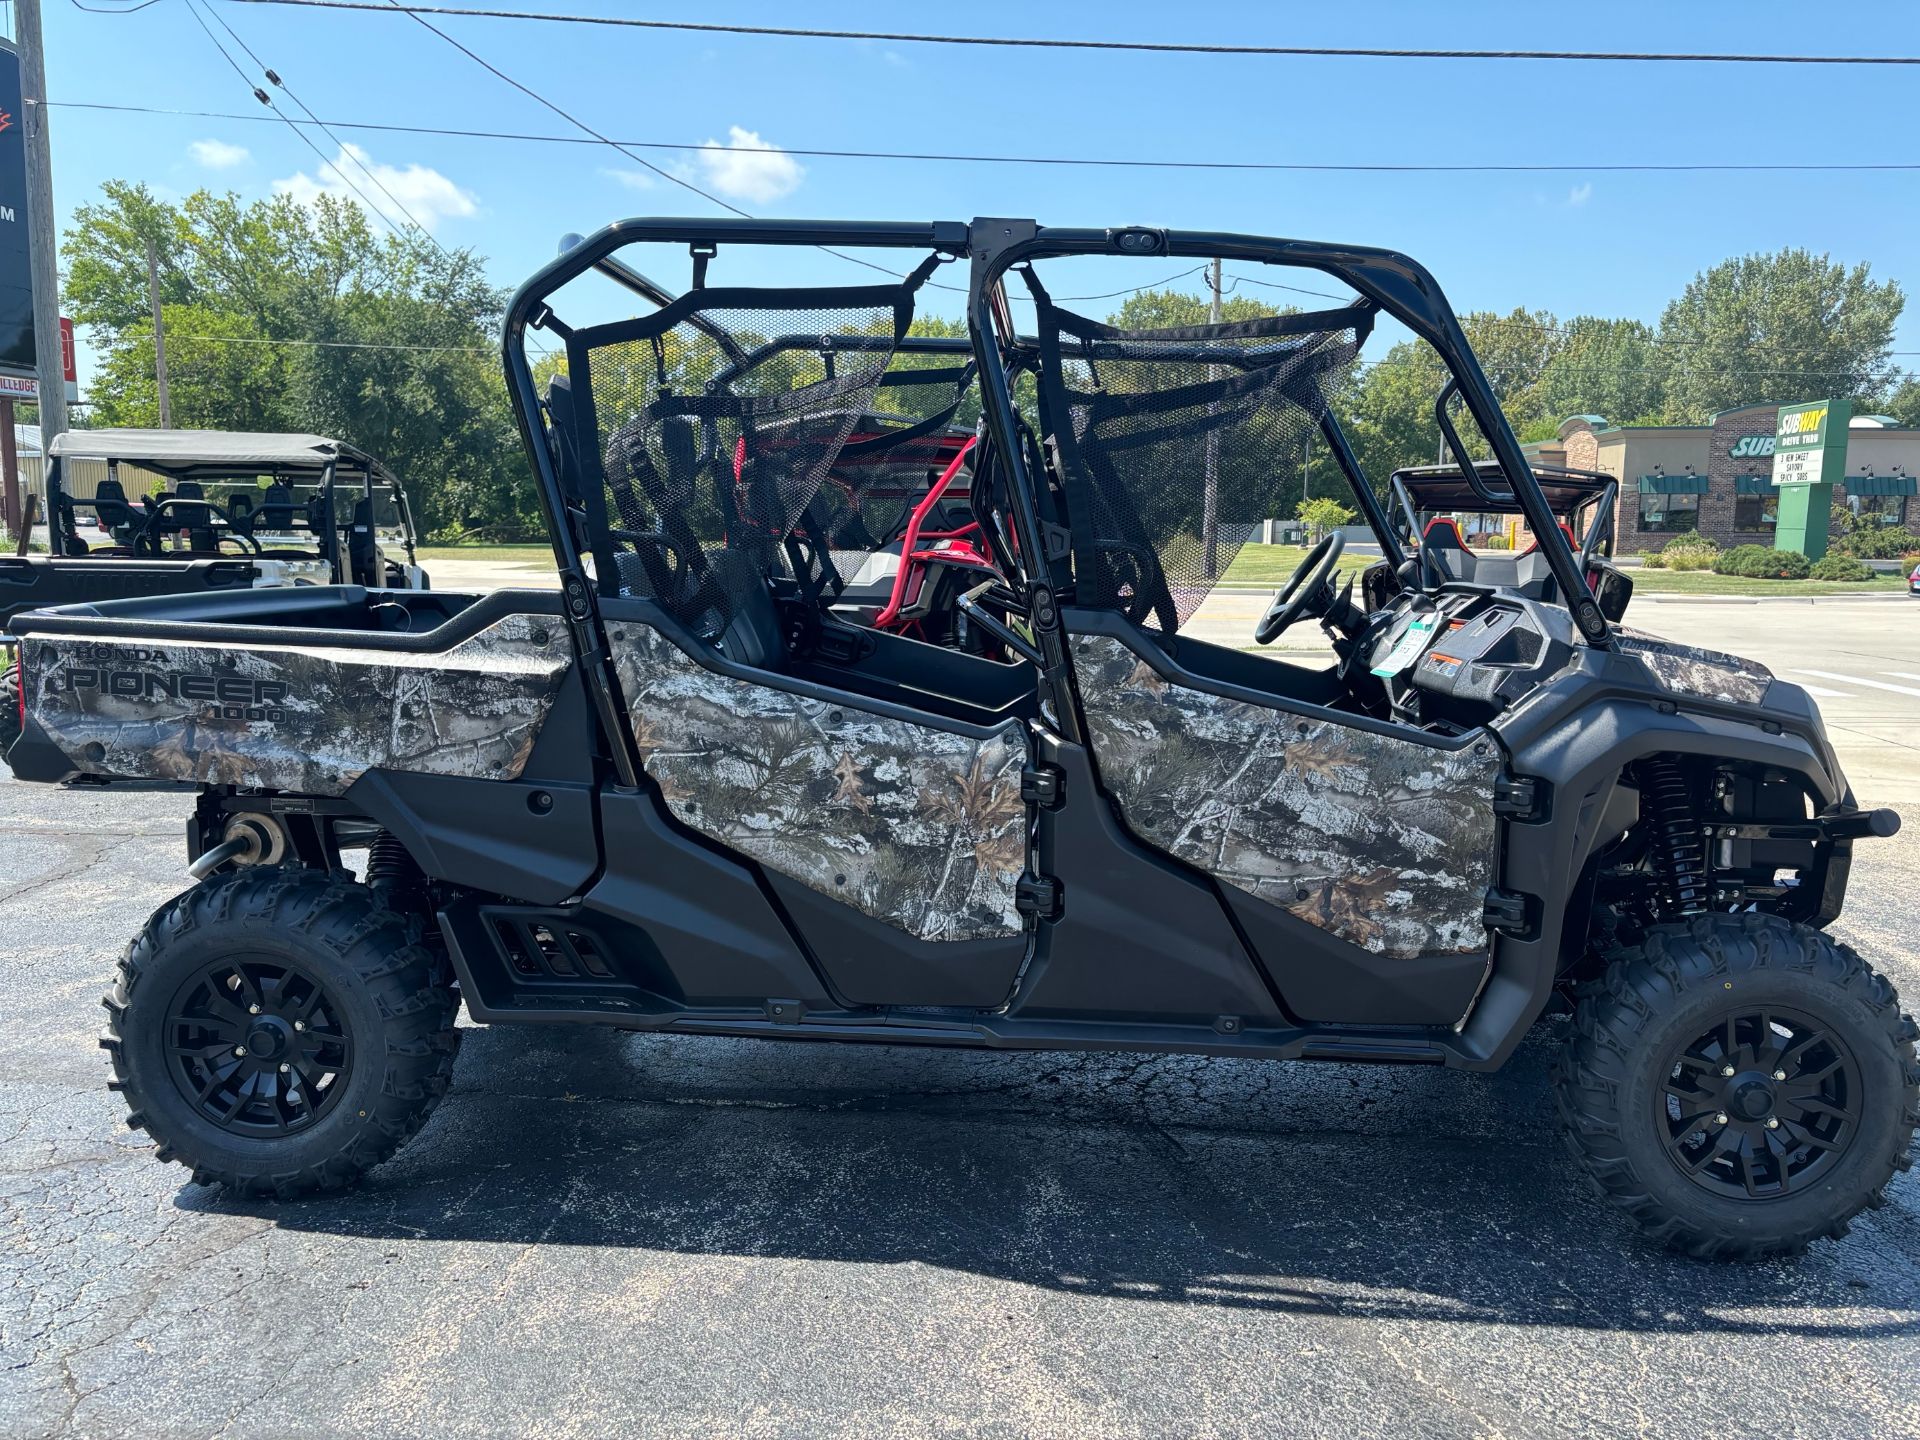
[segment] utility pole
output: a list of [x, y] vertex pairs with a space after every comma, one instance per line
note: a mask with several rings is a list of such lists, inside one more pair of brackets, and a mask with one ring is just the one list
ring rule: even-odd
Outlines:
[[42, 463], [52, 440], [68, 428], [59, 307], [59, 283], [42, 29], [39, 0], [15, 0], [16, 40], [20, 58], [24, 108], [28, 221]]
[[[1217, 426], [1210, 426], [1206, 437], [1204, 467], [1204, 490], [1202, 530], [1205, 573], [1208, 578], [1218, 577], [1218, 478], [1219, 438]], [[1222, 320], [1222, 260], [1216, 256], [1211, 262], [1209, 273], [1211, 296], [1209, 316], [1211, 324], [1218, 325]], [[1219, 378], [1218, 366], [1208, 365], [1209, 381]], [[1217, 407], [1209, 406], [1210, 414]]]
[[160, 429], [171, 429], [172, 424], [166, 356], [164, 324], [158, 279], [158, 260], [154, 241], [149, 237], [146, 241], [146, 257], [155, 351], [155, 372]]

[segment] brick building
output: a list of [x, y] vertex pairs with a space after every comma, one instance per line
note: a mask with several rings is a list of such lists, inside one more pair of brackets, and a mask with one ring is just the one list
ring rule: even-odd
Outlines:
[[[1557, 439], [1523, 446], [1531, 460], [1609, 473], [1621, 481], [1616, 528], [1618, 553], [1629, 554], [1654, 549], [1679, 533], [1696, 529], [1724, 546], [1747, 543], [1772, 544], [1778, 506], [1771, 480], [1773, 443], [1779, 406], [1767, 403], [1722, 412], [1702, 426], [1614, 426], [1598, 415], [1573, 416], [1560, 425]], [[1848, 431], [1846, 480], [1835, 487], [1835, 498], [1853, 510], [1859, 523], [1894, 526], [1920, 537], [1920, 429], [1900, 426], [1886, 416], [1854, 416]]]

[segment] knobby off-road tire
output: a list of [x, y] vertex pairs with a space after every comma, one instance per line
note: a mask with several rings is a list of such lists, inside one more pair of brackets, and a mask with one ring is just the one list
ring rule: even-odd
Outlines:
[[10, 657], [4, 657], [5, 668], [0, 674], [0, 760], [4, 760], [7, 753], [21, 734], [19, 703], [19, 675]]
[[1861, 1209], [1882, 1206], [1888, 1180], [1911, 1165], [1910, 1144], [1920, 1117], [1920, 1066], [1915, 1063], [1915, 1021], [1901, 1014], [1894, 988], [1848, 947], [1819, 931], [1766, 915], [1708, 915], [1650, 930], [1642, 947], [1623, 953], [1582, 996], [1552, 1080], [1568, 1144], [1604, 1197], [1627, 1212], [1653, 1239], [1706, 1259], [1796, 1254], [1817, 1238], [1840, 1238]]
[[373, 891], [350, 880], [292, 868], [260, 867], [219, 874], [163, 905], [129, 946], [104, 1004], [111, 1017], [101, 1043], [111, 1056], [115, 1088], [129, 1103], [128, 1124], [153, 1136], [158, 1159], [188, 1166], [197, 1185], [220, 1185], [246, 1196], [283, 1198], [343, 1188], [390, 1155], [419, 1129], [448, 1087], [457, 1046], [456, 996], [436, 956], [420, 943], [421, 922], [388, 909]]

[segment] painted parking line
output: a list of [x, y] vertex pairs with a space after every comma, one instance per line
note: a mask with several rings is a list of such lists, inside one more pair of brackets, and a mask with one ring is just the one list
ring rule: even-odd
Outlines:
[[1828, 689], [1817, 685], [1808, 684], [1801, 686], [1808, 694], [1821, 699], [1850, 699], [1855, 698], [1851, 692]]
[[1789, 673], [1813, 676], [1852, 685], [1868, 687], [1920, 698], [1920, 688], [1862, 677], [1815, 669], [1793, 669]]

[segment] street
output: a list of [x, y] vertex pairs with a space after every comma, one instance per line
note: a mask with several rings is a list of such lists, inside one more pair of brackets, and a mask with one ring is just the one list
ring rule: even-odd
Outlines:
[[[1920, 1421], [1920, 1181], [1903, 1174], [1887, 1206], [1801, 1260], [1746, 1266], [1681, 1261], [1649, 1246], [1583, 1188], [1555, 1131], [1545, 1073], [1565, 1022], [1547, 1022], [1499, 1074], [1114, 1055], [999, 1054], [636, 1036], [608, 1031], [468, 1028], [453, 1091], [415, 1142], [344, 1197], [282, 1205], [240, 1201], [193, 1186], [126, 1125], [95, 1040], [111, 960], [152, 909], [183, 886], [180, 795], [59, 792], [0, 778], [0, 1127], [6, 1242], [0, 1254], [0, 1436], [1095, 1435], [1913, 1435]], [[1639, 628], [1760, 658], [1820, 695], [1861, 803], [1908, 806], [1904, 833], [1858, 846], [1842, 934], [1920, 1005], [1911, 915], [1920, 861], [1920, 603], [1844, 601], [1801, 604], [1635, 603]]]

